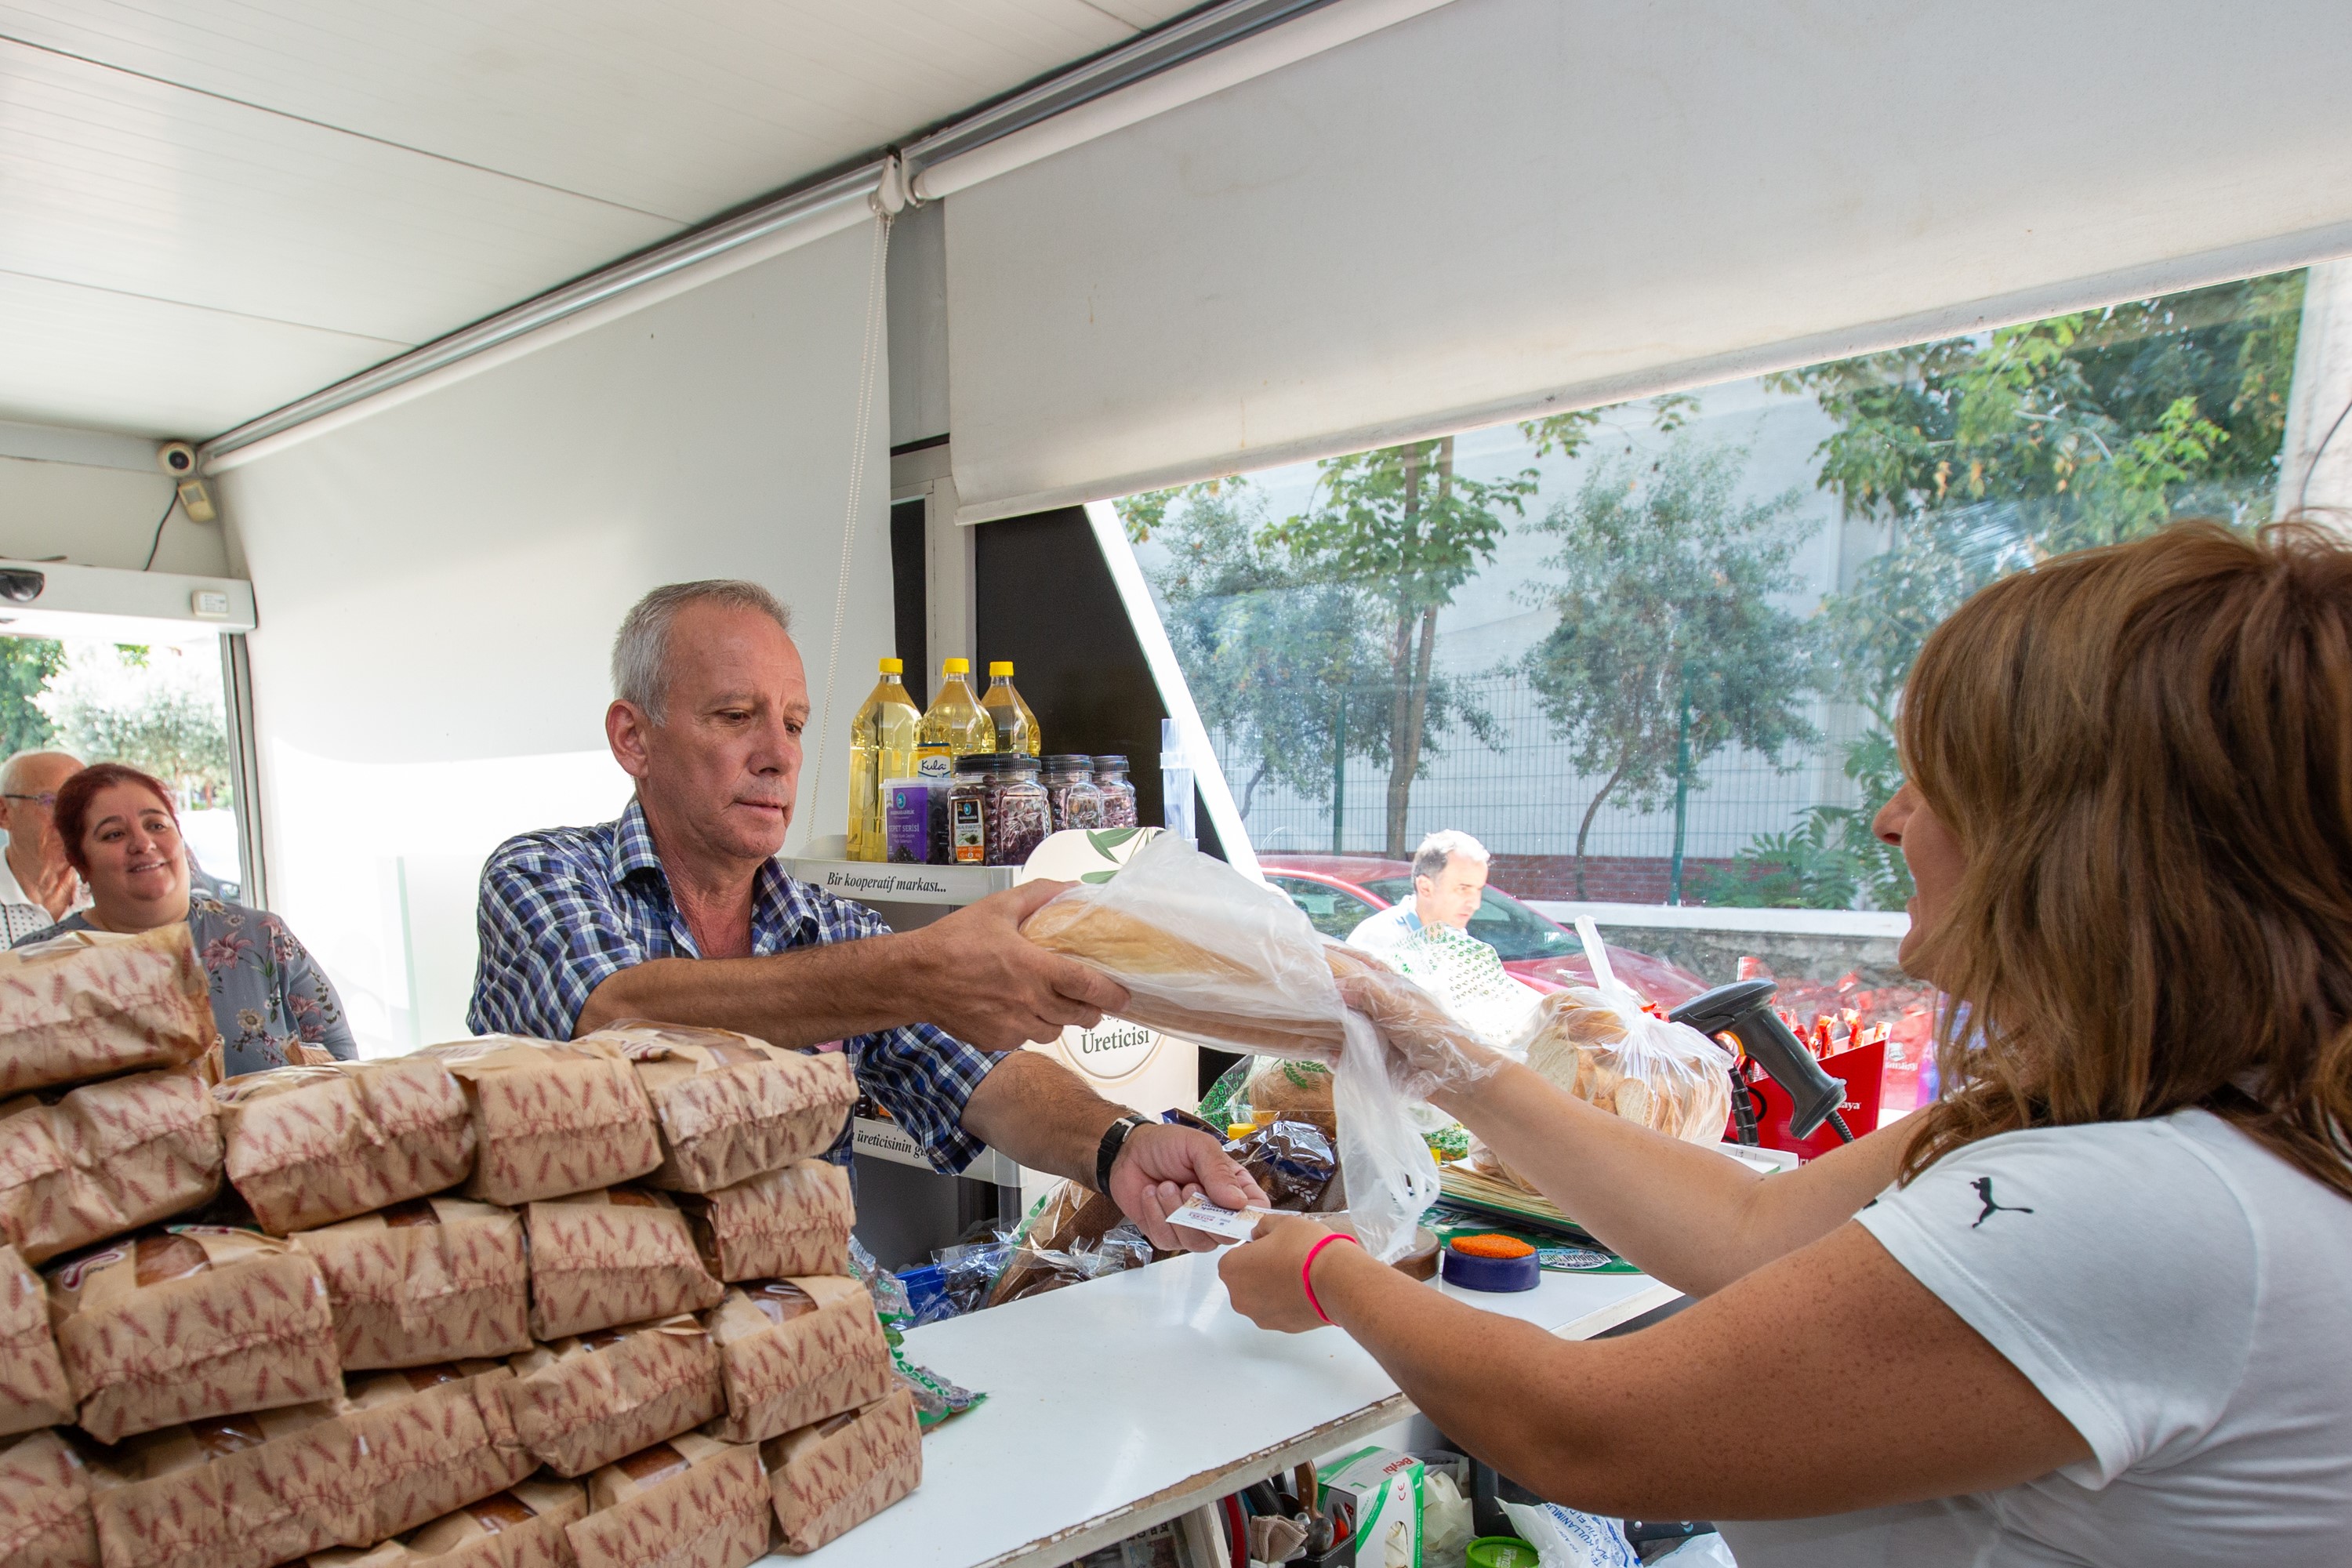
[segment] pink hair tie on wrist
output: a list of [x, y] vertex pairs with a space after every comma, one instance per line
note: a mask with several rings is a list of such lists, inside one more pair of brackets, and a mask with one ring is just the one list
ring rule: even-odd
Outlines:
[[1302, 1263], [1301, 1273], [1302, 1288], [1311, 1309], [1321, 1322], [1328, 1325], [1333, 1323], [1322, 1308], [1311, 1284], [1311, 1270], [1313, 1263], [1323, 1249], [1335, 1242], [1343, 1241], [1360, 1246], [1357, 1237], [1342, 1232], [1333, 1232], [1318, 1240], [1309, 1249]]

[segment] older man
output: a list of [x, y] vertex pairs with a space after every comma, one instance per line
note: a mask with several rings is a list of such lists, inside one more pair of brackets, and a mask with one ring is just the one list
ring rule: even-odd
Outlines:
[[53, 824], [52, 810], [59, 786], [85, 765], [75, 756], [58, 751], [24, 751], [0, 763], [0, 829], [6, 833], [5, 853], [0, 855], [0, 934], [2, 946], [58, 922], [88, 900]]
[[872, 911], [794, 880], [775, 859], [793, 817], [810, 702], [786, 609], [757, 584], [714, 580], [656, 588], [627, 614], [615, 642], [606, 733], [614, 760], [636, 781], [635, 797], [614, 823], [523, 835], [502, 845], [485, 867], [479, 900], [480, 960], [468, 1022], [475, 1029], [564, 1039], [627, 1016], [734, 1029], [790, 1047], [843, 1038], [859, 1079], [944, 1172], [959, 1172], [990, 1144], [1027, 1166], [1075, 1178], [1108, 1193], [1158, 1246], [1210, 1247], [1212, 1237], [1166, 1226], [1165, 1215], [1195, 1191], [1229, 1208], [1265, 1200], [1212, 1136], [1150, 1121], [1097, 1097], [1060, 1063], [1017, 1047], [1124, 1005], [1124, 990], [1081, 965], [1045, 952], [1018, 936], [1018, 923], [1060, 888], [1045, 882], [994, 896], [913, 931], [894, 934]]
[[1474, 837], [1457, 830], [1441, 830], [1426, 837], [1412, 857], [1413, 895], [1359, 923], [1349, 938], [1349, 944], [1375, 953], [1395, 950], [1428, 926], [1444, 926], [1465, 931], [1482, 902], [1489, 861], [1488, 852]]

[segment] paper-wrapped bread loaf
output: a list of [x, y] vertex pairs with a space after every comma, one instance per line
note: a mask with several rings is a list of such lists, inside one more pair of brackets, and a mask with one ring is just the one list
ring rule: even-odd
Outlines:
[[11, 1568], [101, 1568], [101, 1558], [90, 1503], [89, 1481], [84, 1461], [68, 1438], [57, 1431], [40, 1430], [10, 1439], [0, 1439], [0, 1562]]
[[283, 1242], [249, 1231], [206, 1226], [184, 1226], [129, 1237], [50, 1266], [46, 1275], [59, 1352], [79, 1404], [80, 1426], [104, 1443], [183, 1422], [340, 1397], [341, 1385], [325, 1286], [316, 1262]]
[[339, 1356], [345, 1370], [400, 1367], [516, 1353], [529, 1347], [529, 1270], [521, 1215], [499, 1206], [446, 1195], [409, 1200], [374, 1214], [289, 1237], [291, 1245], [318, 1261], [332, 1307]]
[[604, 1187], [646, 1174], [662, 1163], [656, 1118], [633, 1068], [613, 1056], [573, 1044], [492, 1036], [425, 1048], [412, 1055], [436, 1061], [460, 1081], [474, 1120], [476, 1149], [474, 1172], [465, 1187], [467, 1196], [510, 1205]]
[[365, 1549], [335, 1549], [310, 1554], [307, 1568], [576, 1568], [565, 1528], [586, 1515], [586, 1487], [576, 1481], [531, 1479], [460, 1508], [403, 1536]]
[[76, 1406], [52, 1333], [44, 1288], [38, 1277], [11, 1248], [0, 1245], [0, 1436], [74, 1421]]
[[727, 1394], [728, 1413], [709, 1426], [710, 1435], [730, 1442], [760, 1442], [879, 1399], [893, 1387], [893, 1363], [869, 1294], [860, 1282], [845, 1276], [761, 1281], [731, 1289], [709, 1318], [709, 1331], [719, 1350]]
[[646, 1178], [647, 1185], [702, 1194], [825, 1152], [838, 1137], [857, 1095], [848, 1059], [839, 1051], [807, 1053], [780, 1049], [744, 1035], [630, 1020], [584, 1036], [580, 1045], [617, 1055], [633, 1065], [660, 1122], [662, 1165]]
[[74, 931], [29, 946], [0, 951], [0, 1099], [53, 1085], [70, 1084], [136, 1070], [175, 1067], [196, 1060], [216, 1038], [209, 986], [184, 921], [134, 934]]
[[125, 1442], [90, 1468], [91, 1504], [105, 1568], [267, 1568], [332, 1544], [360, 1544], [373, 1538], [365, 1467], [338, 1399], [163, 1428]]
[[705, 1194], [678, 1194], [678, 1205], [688, 1220], [699, 1252], [710, 1272], [724, 1282], [846, 1272], [848, 1246], [856, 1217], [848, 1173], [841, 1167], [822, 1159], [810, 1159]]
[[509, 1400], [514, 1373], [502, 1363], [472, 1361], [368, 1374], [351, 1379], [341, 1417], [352, 1431], [366, 1485], [367, 1540], [388, 1538], [521, 1481], [537, 1467], [515, 1427]]
[[916, 1489], [921, 1479], [921, 1432], [910, 1393], [902, 1387], [871, 1405], [771, 1440], [761, 1448], [784, 1551], [796, 1554], [813, 1552]]
[[472, 1171], [476, 1135], [464, 1092], [441, 1062], [422, 1056], [278, 1068], [233, 1079], [216, 1089], [227, 1178], [265, 1228], [277, 1235], [308, 1229], [456, 1186]]
[[216, 1194], [222, 1174], [222, 1150], [205, 1063], [93, 1082], [58, 1096], [26, 1096], [0, 1106], [0, 1240], [14, 1244], [28, 1262], [38, 1263], [200, 1206]]
[[616, 1187], [561, 1199], [531, 1203], [526, 1210], [531, 1277], [531, 1326], [534, 1338], [546, 1341], [715, 1306], [724, 1287], [704, 1268], [686, 1219], [667, 1194], [634, 1187]]
[[709, 1332], [694, 1317], [683, 1314], [657, 1321], [561, 1340], [534, 1348], [511, 1361], [518, 1378], [509, 1395], [519, 1432], [538, 1458], [559, 1474], [574, 1478], [719, 1416], [726, 1407], [719, 1353]]
[[727, 1445], [694, 1433], [651, 1447], [595, 1472], [589, 1484], [590, 1512], [567, 1529], [579, 1568], [745, 1568], [765, 1552], [771, 1535], [768, 1489], [756, 1447]]

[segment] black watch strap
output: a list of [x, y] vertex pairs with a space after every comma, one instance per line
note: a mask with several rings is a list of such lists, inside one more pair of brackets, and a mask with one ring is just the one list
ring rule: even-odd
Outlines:
[[1149, 1124], [1145, 1118], [1130, 1112], [1114, 1122], [1105, 1132], [1098, 1146], [1096, 1163], [1096, 1191], [1108, 1195], [1111, 1171], [1128, 1138], [1136, 1129]]

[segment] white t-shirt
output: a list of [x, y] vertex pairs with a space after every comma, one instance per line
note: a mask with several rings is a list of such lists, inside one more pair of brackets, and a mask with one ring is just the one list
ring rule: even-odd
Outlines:
[[1368, 917], [1353, 929], [1347, 943], [1367, 952], [1383, 953], [1396, 948], [1423, 928], [1412, 902], [1406, 900]]
[[[1723, 1524], [1741, 1568], [2000, 1568], [2054, 1564], [2148, 1568], [2175, 1564], [2341, 1565], [2352, 1563], [2352, 1200], [2315, 1182], [2207, 1111], [2184, 1111], [2160, 1120], [2012, 1132], [1960, 1149], [1857, 1216], [1895, 1258], [2013, 1363], [2081, 1434], [2095, 1458], [2001, 1491], [1798, 1521]], [[1935, 1389], [1919, 1389], [1923, 1419], [1933, 1420]]]

